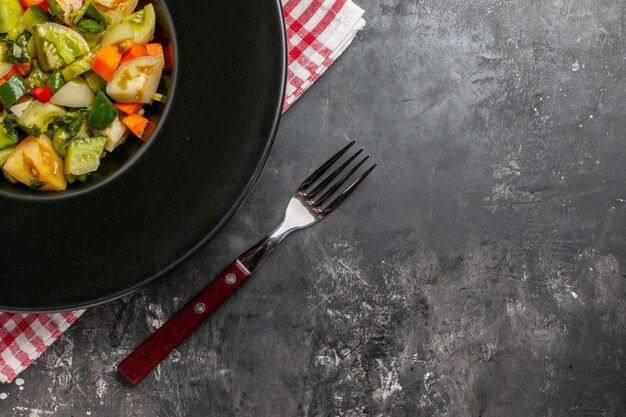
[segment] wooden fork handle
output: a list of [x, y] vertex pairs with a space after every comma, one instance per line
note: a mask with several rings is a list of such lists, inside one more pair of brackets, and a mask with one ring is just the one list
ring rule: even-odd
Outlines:
[[138, 384], [175, 348], [184, 340], [213, 312], [251, 276], [250, 272], [237, 260], [232, 263], [182, 308], [176, 313], [127, 357], [119, 364], [118, 368], [121, 374], [132, 384]]

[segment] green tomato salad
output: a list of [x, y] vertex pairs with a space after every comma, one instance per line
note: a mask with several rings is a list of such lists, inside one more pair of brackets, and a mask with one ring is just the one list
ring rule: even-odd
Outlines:
[[100, 167], [101, 159], [121, 145], [132, 135], [144, 141], [150, 137], [156, 125], [148, 115], [166, 101], [164, 71], [172, 68], [172, 45], [164, 39], [155, 42], [157, 17], [153, 4], [138, 7], [138, 0], [0, 0], [0, 166], [7, 180], [39, 191], [61, 191], [76, 181], [84, 181]]

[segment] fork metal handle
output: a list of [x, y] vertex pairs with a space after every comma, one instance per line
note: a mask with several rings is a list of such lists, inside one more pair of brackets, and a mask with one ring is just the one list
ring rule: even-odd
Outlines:
[[252, 274], [239, 260], [235, 260], [189, 302], [177, 312], [126, 358], [120, 363], [118, 368], [121, 374], [132, 384], [138, 384], [175, 348], [181, 343], [212, 313], [249, 278]]

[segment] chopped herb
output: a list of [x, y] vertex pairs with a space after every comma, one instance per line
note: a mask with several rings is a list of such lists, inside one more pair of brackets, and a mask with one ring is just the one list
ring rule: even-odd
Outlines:
[[90, 0], [85, 3], [74, 17], [74, 21], [78, 28], [86, 32], [95, 33], [100, 33], [106, 30], [107, 28], [106, 22], [104, 16], [92, 5]]
[[31, 179], [31, 188], [35, 189], [39, 189], [47, 185], [47, 183], [39, 180], [37, 179]]

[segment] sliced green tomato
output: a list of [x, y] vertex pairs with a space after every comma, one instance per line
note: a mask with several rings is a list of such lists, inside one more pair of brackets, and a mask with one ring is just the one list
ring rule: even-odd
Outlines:
[[37, 100], [33, 100], [23, 113], [17, 120], [18, 124], [26, 130], [32, 133], [38, 132], [45, 132], [54, 119], [65, 116], [66, 112], [63, 108], [51, 103], [42, 103]]
[[158, 87], [161, 77], [164, 65], [163, 60], [159, 57], [147, 56], [133, 59], [122, 64], [115, 73], [111, 81], [107, 86], [106, 90], [109, 96], [121, 103], [147, 103], [151, 101]]
[[103, 15], [109, 24], [114, 24], [119, 22], [126, 17], [131, 15], [137, 6], [139, 0], [94, 0], [93, 3], [94, 7]]
[[117, 45], [135, 38], [134, 32], [130, 26], [124, 23], [118, 23], [114, 25], [107, 31], [102, 39], [102, 46], [111, 45]]
[[117, 109], [113, 105], [106, 95], [100, 91], [98, 91], [88, 118], [88, 123], [91, 128], [100, 130], [108, 128], [118, 115]]
[[0, 0], [0, 33], [6, 33], [17, 25], [23, 13], [23, 10], [18, 0]]
[[51, 97], [50, 103], [72, 108], [77, 108], [88, 107], [92, 105], [95, 99], [95, 95], [88, 85], [85, 80], [79, 77], [76, 77], [68, 82]]
[[34, 26], [38, 24], [49, 22], [49, 18], [45, 11], [39, 6], [30, 6], [21, 18], [20, 21], [24, 26], [27, 31], [32, 34], [34, 31]]
[[68, 147], [64, 162], [65, 166], [65, 174], [78, 176], [90, 173], [98, 169], [106, 141], [106, 137], [91, 137], [87, 138], [77, 139], [71, 141]]
[[156, 25], [156, 14], [153, 4], [149, 4], [142, 10], [134, 13], [130, 16], [124, 19], [123, 22], [131, 27], [135, 35], [134, 42], [146, 45], [151, 41], [153, 37]]
[[17, 146], [11, 146], [0, 150], [0, 167], [2, 167], [13, 151], [16, 147]]
[[46, 71], [57, 69], [65, 64], [69, 64], [79, 57], [87, 54], [90, 50], [88, 43], [79, 33], [65, 26], [51, 22], [36, 25], [34, 35], [36, 48], [41, 67]]

